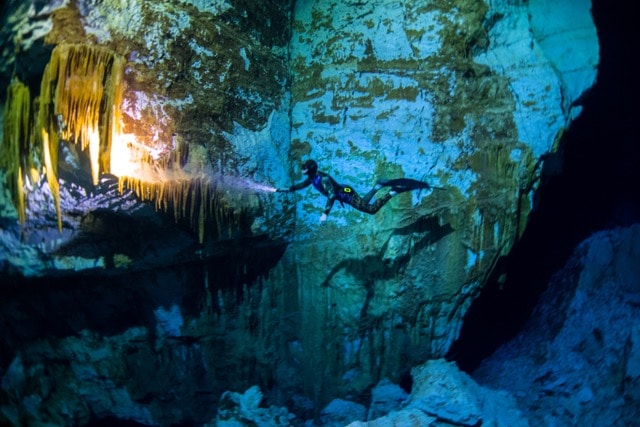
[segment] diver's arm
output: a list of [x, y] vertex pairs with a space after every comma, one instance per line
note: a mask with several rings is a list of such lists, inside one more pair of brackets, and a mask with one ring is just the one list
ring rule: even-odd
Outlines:
[[299, 190], [308, 187], [312, 182], [312, 178], [308, 178], [303, 181], [299, 183], [293, 185], [288, 188], [280, 188], [276, 189], [276, 192], [291, 192]]
[[293, 185], [287, 190], [291, 192], [299, 190], [307, 187], [311, 184], [313, 180], [309, 177], [308, 176], [305, 180], [299, 183]]
[[336, 199], [336, 195], [332, 195], [328, 197], [327, 200], [324, 211], [323, 210], [323, 215], [325, 215], [325, 216], [329, 214], [333, 206]]
[[319, 221], [321, 224], [325, 222], [327, 218], [328, 214], [329, 214], [336, 199], [335, 195], [328, 197], [328, 199], [324, 210], [319, 219]]

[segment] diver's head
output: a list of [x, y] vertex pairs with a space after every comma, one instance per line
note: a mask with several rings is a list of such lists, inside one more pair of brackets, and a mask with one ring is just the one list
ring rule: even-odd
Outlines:
[[312, 177], [316, 175], [318, 168], [318, 167], [317, 163], [313, 160], [310, 159], [305, 161], [302, 165], [302, 173], [310, 177]]

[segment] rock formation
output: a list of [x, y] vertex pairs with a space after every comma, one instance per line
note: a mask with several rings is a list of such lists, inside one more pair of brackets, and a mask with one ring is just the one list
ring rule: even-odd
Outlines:
[[[580, 112], [580, 100], [596, 79], [598, 44], [588, 1], [392, 1], [245, 2], [241, 0], [160, 2], [101, 0], [30, 2], [8, 1], [4, 7], [0, 47], [4, 122], [0, 201], [0, 266], [3, 276], [1, 310], [4, 326], [0, 372], [3, 379], [3, 418], [15, 424], [25, 420], [70, 425], [112, 417], [147, 424], [204, 423], [214, 419], [220, 394], [226, 390], [242, 392], [258, 384], [268, 402], [316, 417], [335, 398], [358, 402], [385, 377], [398, 384], [412, 367], [443, 356], [457, 336], [464, 313], [498, 259], [506, 254], [525, 226], [544, 162], [558, 149], [563, 132]], [[409, 177], [447, 189], [399, 194], [374, 217], [336, 205], [326, 224], [316, 224], [325, 201], [310, 189], [287, 195], [270, 192], [300, 180], [300, 162], [314, 157], [321, 169], [364, 194], [379, 178]], [[61, 53], [71, 52], [92, 67], [77, 67], [52, 77], [46, 64], [68, 64]], [[95, 129], [80, 124], [96, 123], [102, 136], [92, 145]], [[92, 63], [96, 51], [109, 54]]]
[[640, 313], [640, 225], [597, 232], [578, 247], [564, 268], [556, 274], [526, 326], [516, 338], [502, 347], [474, 372], [474, 378], [484, 386], [505, 390], [513, 394], [533, 425], [547, 424], [564, 425], [631, 425], [637, 422], [640, 405], [640, 331], [637, 320]]
[[[335, 399], [321, 411], [321, 424], [325, 426], [361, 426], [386, 427], [410, 425], [460, 426], [599, 425], [633, 425], [637, 419], [640, 406], [640, 331], [637, 324], [640, 308], [640, 225], [597, 232], [579, 245], [563, 269], [557, 272], [523, 331], [484, 362], [471, 376], [458, 370], [455, 364], [441, 359], [431, 360], [412, 369], [412, 389], [410, 394], [386, 379], [374, 387], [366, 407], [358, 403]], [[283, 409], [270, 409], [272, 414], [281, 414]], [[264, 408], [255, 414], [264, 414]]]

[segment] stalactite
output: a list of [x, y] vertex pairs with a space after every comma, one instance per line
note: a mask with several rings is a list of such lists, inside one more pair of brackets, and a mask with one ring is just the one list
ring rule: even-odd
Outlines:
[[39, 164], [43, 166], [54, 201], [58, 218], [58, 228], [62, 229], [58, 175], [58, 152], [61, 139], [80, 145], [83, 150], [89, 149], [92, 181], [97, 184], [100, 172], [109, 172], [112, 135], [120, 134], [122, 91], [122, 79], [124, 58], [98, 46], [61, 44], [53, 49], [50, 60], [43, 73], [39, 96], [34, 102], [37, 111], [32, 112], [32, 101], [28, 88], [14, 78], [8, 92], [3, 147], [2, 166], [7, 172], [10, 189], [21, 223], [27, 218], [23, 186], [26, 173], [35, 170], [34, 153], [40, 154]]
[[[153, 158], [147, 148], [136, 142], [132, 135], [123, 135], [121, 127], [122, 119], [120, 107], [123, 99], [123, 80], [124, 58], [102, 47], [82, 44], [60, 44], [53, 49], [50, 60], [43, 73], [39, 97], [32, 101], [28, 88], [15, 78], [10, 86], [7, 99], [1, 166], [6, 172], [8, 184], [21, 224], [26, 218], [24, 187], [25, 174], [35, 168], [33, 153], [41, 155], [37, 162], [45, 173], [57, 212], [58, 228], [62, 229], [58, 175], [58, 152], [61, 141], [79, 145], [82, 150], [88, 150], [92, 181], [97, 186], [100, 174], [111, 172], [112, 162], [118, 171], [120, 192], [130, 189], [143, 201], [154, 203], [156, 210], [172, 211], [176, 221], [183, 219], [189, 222], [196, 233], [200, 242], [204, 240], [207, 218], [215, 220], [219, 236], [224, 225], [228, 226], [230, 235], [234, 222], [234, 213], [220, 203], [216, 187], [211, 179], [205, 175], [192, 176], [181, 171], [181, 163], [186, 162], [188, 144], [179, 144], [167, 157]], [[128, 170], [122, 163], [135, 166]], [[38, 107], [32, 112], [32, 104]]]
[[201, 193], [201, 197], [199, 201], [198, 227], [198, 237], [200, 242], [203, 242], [204, 238], [205, 224], [205, 215], [207, 203], [206, 202], [209, 196], [209, 186], [204, 186]]
[[[46, 171], [47, 179], [54, 201], [55, 207], [57, 214], [57, 219], [58, 229], [62, 231], [62, 224], [60, 204], [59, 183], [57, 179], [57, 140], [53, 149], [49, 139], [49, 134], [42, 128], [42, 136], [41, 134], [44, 159]], [[51, 150], [55, 150], [53, 155]]]
[[131, 190], [142, 200], [147, 202], [152, 201], [157, 210], [173, 214], [175, 221], [186, 220], [197, 234], [200, 243], [204, 242], [206, 220], [211, 220], [216, 223], [218, 237], [222, 234], [223, 225], [229, 226], [229, 235], [234, 224], [239, 224], [232, 209], [228, 208], [220, 202], [216, 185], [209, 177], [205, 176], [190, 178], [167, 180], [160, 182], [145, 181], [134, 177], [125, 176], [119, 178], [119, 191]]
[[25, 175], [35, 167], [30, 149], [30, 137], [31, 98], [29, 88], [17, 79], [13, 78], [7, 92], [2, 145], [0, 149], [0, 166], [5, 171], [7, 184], [9, 190], [21, 224], [26, 220], [26, 209], [24, 189], [25, 181]]
[[[50, 61], [45, 69], [41, 85], [39, 124], [49, 135], [51, 155], [55, 154], [60, 138], [80, 145], [83, 150], [88, 148], [91, 166], [91, 175], [95, 186], [98, 182], [100, 173], [110, 171], [110, 151], [113, 135], [118, 133], [121, 120], [120, 105], [122, 101], [122, 77], [125, 59], [104, 48], [82, 44], [78, 45], [60, 44], [52, 52]], [[52, 158], [53, 163], [57, 164], [56, 159]]]
[[88, 149], [93, 183], [97, 184], [101, 172], [110, 172], [110, 149], [113, 135], [118, 133], [121, 120], [120, 105], [122, 101], [122, 77], [125, 59], [108, 50], [97, 46], [62, 44], [53, 49], [50, 61], [44, 69], [38, 101], [39, 109], [36, 122], [36, 134], [42, 145], [43, 161], [47, 178], [55, 203], [58, 217], [58, 228], [62, 228], [58, 176], [58, 152], [61, 139], [79, 145], [83, 150]]

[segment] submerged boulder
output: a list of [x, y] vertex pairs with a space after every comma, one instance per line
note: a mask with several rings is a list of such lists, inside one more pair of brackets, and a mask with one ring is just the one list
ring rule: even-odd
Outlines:
[[230, 427], [234, 426], [253, 425], [260, 427], [277, 426], [283, 427], [292, 425], [291, 420], [295, 417], [288, 412], [286, 408], [271, 407], [267, 408], [261, 407], [263, 396], [258, 386], [252, 386], [242, 394], [228, 391], [222, 394], [217, 417], [215, 421], [204, 426], [223, 426]]
[[406, 403], [408, 399], [408, 393], [398, 385], [393, 383], [385, 378], [374, 387], [371, 392], [371, 404], [368, 411], [367, 420], [373, 420], [379, 418], [393, 411], [401, 409]]
[[455, 363], [439, 359], [429, 361], [412, 369], [413, 384], [412, 391], [404, 407], [381, 417], [372, 419], [366, 423], [354, 422], [348, 425], [355, 427], [367, 425], [375, 427], [388, 427], [408, 425], [432, 426], [461, 426], [470, 427], [475, 426], [512, 427], [529, 427], [529, 422], [517, 407], [515, 399], [507, 392], [493, 390], [480, 386], [468, 375], [458, 370]]
[[329, 427], [335, 427], [344, 426], [355, 420], [364, 420], [366, 417], [366, 409], [364, 405], [342, 399], [334, 399], [320, 412], [320, 424]]

